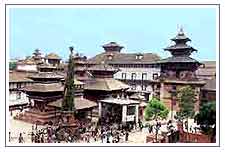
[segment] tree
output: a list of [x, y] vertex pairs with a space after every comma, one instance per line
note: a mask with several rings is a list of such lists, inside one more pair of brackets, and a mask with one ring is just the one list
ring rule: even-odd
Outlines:
[[[194, 88], [193, 90], [191, 86], [188, 86], [184, 87], [179, 90], [178, 89], [178, 94], [177, 98], [179, 102], [179, 107], [180, 109], [178, 113], [177, 111], [177, 115], [176, 117], [183, 122], [183, 121], [186, 117], [186, 121], [185, 126], [186, 124], [187, 131], [187, 133], [189, 129], [188, 128], [188, 120], [189, 118], [193, 118], [193, 117], [195, 113], [195, 109], [194, 111], [195, 107], [196, 99]], [[187, 137], [188, 139], [188, 136]]]
[[75, 88], [74, 83], [74, 70], [73, 53], [73, 47], [68, 48], [70, 49], [71, 53], [69, 59], [68, 67], [67, 71], [67, 75], [65, 84], [64, 93], [64, 99], [62, 103], [62, 111], [75, 112], [74, 99], [74, 92]]
[[210, 136], [212, 142], [215, 137], [216, 133], [216, 102], [212, 101], [214, 102], [208, 102], [203, 104], [200, 108], [199, 113], [195, 116], [195, 120], [196, 120], [198, 125], [200, 125], [200, 127], [204, 134], [206, 134]]
[[157, 119], [159, 117], [165, 119], [167, 116], [169, 112], [169, 111], [165, 105], [162, 103], [164, 102], [162, 102], [156, 98], [152, 98], [150, 102], [148, 103], [146, 108], [145, 109], [145, 115], [144, 115], [146, 120], [153, 119]]
[[9, 62], [9, 69], [11, 70], [15, 70], [16, 68], [16, 62]]
[[[169, 111], [165, 105], [160, 100], [156, 98], [152, 98], [150, 102], [148, 103], [146, 108], [145, 109], [145, 114], [144, 116], [146, 120], [152, 119], [156, 119], [157, 121], [158, 117], [165, 119], [168, 115]], [[155, 127], [156, 134], [155, 135], [155, 141], [158, 142], [158, 137], [157, 139], [159, 128], [160, 130], [161, 125], [162, 124], [157, 122], [156, 126]]]

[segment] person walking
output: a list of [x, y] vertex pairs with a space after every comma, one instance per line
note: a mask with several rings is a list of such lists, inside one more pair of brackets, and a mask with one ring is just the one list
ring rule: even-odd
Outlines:
[[11, 132], [9, 132], [9, 142], [11, 142]]
[[129, 135], [128, 131], [126, 131], [125, 136], [125, 140], [127, 143]]
[[21, 132], [19, 135], [19, 137], [18, 142], [21, 143], [25, 142], [24, 141], [24, 139]]

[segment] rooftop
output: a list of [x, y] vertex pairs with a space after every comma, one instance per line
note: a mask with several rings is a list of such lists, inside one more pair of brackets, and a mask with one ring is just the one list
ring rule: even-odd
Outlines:
[[201, 63], [194, 59], [188, 56], [171, 56], [173, 57], [169, 57], [161, 60], [156, 63], [169, 63], [167, 62], [174, 63], [197, 63], [201, 64]]
[[[97, 106], [97, 103], [93, 101], [91, 101], [82, 97], [75, 97], [74, 100], [74, 105], [76, 110], [87, 109], [92, 108]], [[49, 104], [47, 105], [56, 107], [60, 108], [62, 107], [62, 103], [63, 99], [59, 99], [61, 100], [58, 100], [54, 102], [49, 103]]]
[[61, 58], [55, 53], [48, 53], [50, 54], [46, 55], [46, 58], [49, 59], [55, 59], [60, 60]]
[[111, 91], [120, 90], [129, 89], [129, 86], [126, 84], [118, 80], [116, 80], [112, 78], [97, 78], [90, 81], [85, 84], [85, 90], [94, 90]]
[[108, 99], [100, 100], [102, 102], [114, 104], [125, 105], [135, 104], [139, 104], [141, 102], [134, 100], [129, 99], [123, 98], [125, 99], [121, 98], [106, 98]]
[[54, 72], [37, 72], [39, 73], [32, 74], [28, 76], [28, 78], [35, 79], [40, 79], [45, 78], [43, 79], [51, 78], [58, 79], [62, 79], [65, 77], [62, 75], [60, 75]]
[[180, 28], [178, 34], [177, 33], [176, 37], [172, 38], [171, 40], [175, 41], [182, 40], [187, 41], [185, 42], [190, 41], [192, 41], [187, 37], [186, 36], [184, 33], [183, 28]]
[[27, 86], [22, 89], [23, 91], [32, 92], [63, 92], [64, 90], [64, 86], [62, 84], [58, 83], [36, 83], [31, 86]]
[[115, 42], [110, 42], [106, 44], [105, 43], [102, 47], [104, 48], [111, 47], [117, 47], [124, 48], [124, 47], [120, 45]]
[[86, 70], [91, 71], [107, 71], [112, 72], [116, 72], [120, 69], [115, 68], [112, 66], [102, 63], [100, 64], [99, 64], [92, 66]]
[[103, 63], [110, 64], [152, 64], [159, 60], [160, 60], [160, 58], [157, 54], [149, 53], [141, 53], [142, 57], [141, 58], [137, 58], [137, 55], [140, 55], [140, 53], [111, 53], [105, 52], [100, 54], [99, 54], [95, 56], [94, 57], [89, 59], [88, 62], [90, 64], [101, 64], [103, 60], [105, 62]]
[[210, 80], [207, 80], [205, 85], [202, 89], [202, 90], [215, 91], [216, 91], [216, 79], [214, 78]]
[[9, 74], [9, 82], [31, 82], [34, 80], [32, 80], [27, 77], [30, 73], [24, 72], [10, 71]]

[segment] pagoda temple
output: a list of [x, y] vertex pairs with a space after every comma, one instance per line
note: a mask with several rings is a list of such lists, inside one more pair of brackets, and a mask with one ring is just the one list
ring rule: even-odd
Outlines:
[[43, 124], [47, 123], [51, 120], [56, 117], [56, 113], [50, 108], [46, 105], [51, 102], [55, 101], [63, 97], [63, 92], [64, 90], [63, 83], [60, 81], [64, 79], [64, 76], [59, 75], [53, 72], [39, 72], [28, 76], [28, 78], [36, 82], [32, 84], [32, 85], [21, 88], [21, 91], [25, 93], [29, 99], [29, 103], [30, 105], [28, 109], [26, 109], [24, 113], [20, 114], [18, 118], [16, 118], [27, 122], [39, 124]]
[[201, 64], [201, 63], [194, 59], [190, 57], [193, 52], [197, 52], [197, 50], [186, 43], [191, 41], [191, 39], [186, 36], [182, 28], [181, 27], [178, 33], [175, 37], [171, 39], [174, 43], [174, 45], [172, 45], [164, 49], [165, 51], [169, 51], [170, 52], [172, 56], [165, 59], [163, 59], [157, 62], [157, 64], [161, 66], [161, 71], [160, 75], [157, 80], [153, 82], [154, 95], [160, 98], [161, 101], [165, 102], [166, 106], [172, 111], [176, 111], [180, 109], [179, 108], [178, 104], [180, 103], [176, 103], [176, 99], [174, 98], [173, 97], [179, 89], [180, 88], [189, 85], [193, 87], [195, 89], [197, 100], [195, 107], [195, 110], [198, 111], [199, 107], [199, 99], [200, 89], [205, 83], [205, 82], [198, 79], [196, 75], [196, 71]]
[[[21, 91], [25, 93], [29, 99], [30, 107], [27, 109], [16, 118], [17, 119], [32, 123], [40, 124], [42, 125], [50, 122], [57, 123], [62, 117], [62, 111], [63, 103], [65, 95], [65, 88], [67, 81], [65, 83], [65, 76], [57, 74], [56, 72], [52, 72], [52, 68], [41, 66], [40, 68], [42, 72], [34, 73], [27, 77], [35, 82], [35, 83], [29, 86], [22, 87]], [[76, 113], [76, 118], [85, 118], [85, 119], [89, 116], [91, 117], [92, 113], [92, 109], [98, 105], [94, 102], [84, 98], [83, 96], [84, 88], [85, 83], [79, 81], [72, 75], [74, 90], [70, 93], [72, 93], [71, 97], [73, 97], [73, 108]], [[74, 71], [70, 69], [67, 74], [66, 81], [69, 73]]]
[[87, 70], [92, 74], [92, 79], [87, 82], [85, 86], [85, 95], [87, 98], [97, 102], [99, 106], [98, 107], [98, 112], [99, 118], [102, 120], [99, 122], [106, 123], [124, 123], [122, 124], [131, 123], [137, 123], [138, 121], [139, 101], [133, 100], [129, 98], [126, 91], [130, 88], [129, 87], [128, 85], [120, 81], [113, 78], [113, 75], [119, 70], [102, 62], [102, 64], [99, 64], [91, 67]]

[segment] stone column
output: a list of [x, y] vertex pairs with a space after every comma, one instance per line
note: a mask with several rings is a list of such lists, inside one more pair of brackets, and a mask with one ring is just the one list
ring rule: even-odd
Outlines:
[[139, 113], [139, 105], [136, 105], [135, 108], [135, 123], [137, 124], [138, 123]]
[[127, 111], [127, 105], [123, 105], [122, 110], [122, 123], [126, 123]]
[[99, 107], [99, 118], [101, 118], [102, 114], [102, 103], [100, 102], [98, 103]]

